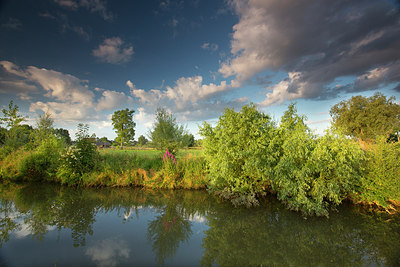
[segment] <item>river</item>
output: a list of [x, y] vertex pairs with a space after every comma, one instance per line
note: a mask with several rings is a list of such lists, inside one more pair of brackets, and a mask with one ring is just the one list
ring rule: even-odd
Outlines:
[[136, 188], [102, 188], [98, 189], [72, 188], [48, 184], [31, 184], [13, 185], [0, 185], [0, 266], [209, 266], [400, 266], [400, 217], [370, 212], [346, 203], [340, 206], [337, 211], [331, 211], [329, 218], [314, 217], [304, 218], [301, 213], [289, 211], [273, 197], [264, 198], [258, 208], [233, 207], [230, 203], [214, 197], [203, 191], [165, 191]]

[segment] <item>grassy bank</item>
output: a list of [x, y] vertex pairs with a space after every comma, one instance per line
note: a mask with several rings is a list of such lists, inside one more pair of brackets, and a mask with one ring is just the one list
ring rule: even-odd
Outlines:
[[10, 154], [1, 161], [0, 174], [0, 179], [10, 181], [44, 181], [53, 182], [71, 185], [88, 186], [142, 186], [150, 188], [164, 188], [173, 189], [177, 188], [190, 189], [198, 189], [205, 188], [207, 184], [205, 160], [202, 156], [202, 151], [182, 150], [178, 155], [174, 163], [171, 159], [163, 159], [164, 152], [153, 150], [117, 150], [105, 149], [96, 153], [94, 163], [91, 169], [86, 168], [82, 173], [74, 175], [70, 174], [66, 179], [64, 172], [71, 171], [67, 169], [64, 171], [66, 160], [58, 153], [41, 152], [40, 149], [36, 151], [21, 149]]

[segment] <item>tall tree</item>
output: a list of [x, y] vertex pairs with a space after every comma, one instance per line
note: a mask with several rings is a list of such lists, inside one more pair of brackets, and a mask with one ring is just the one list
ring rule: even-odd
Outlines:
[[156, 112], [156, 120], [153, 126], [153, 130], [149, 133], [151, 137], [153, 146], [161, 150], [169, 149], [167, 150], [172, 153], [176, 153], [179, 148], [183, 145], [182, 138], [185, 131], [183, 127], [178, 125], [174, 116], [163, 108], [158, 108]]
[[330, 113], [334, 126], [342, 130], [344, 134], [354, 137], [366, 142], [370, 142], [376, 139], [377, 136], [382, 135], [388, 137], [392, 134], [400, 132], [400, 105], [394, 102], [395, 97], [386, 98], [382, 93], [377, 93], [370, 97], [355, 96], [348, 100], [342, 101], [332, 107]]
[[136, 125], [134, 121], [133, 123], [133, 116], [134, 110], [129, 110], [127, 107], [127, 109], [115, 111], [112, 117], [112, 122], [113, 126], [116, 131], [118, 137], [117, 138], [121, 145], [122, 149], [123, 145], [133, 140], [134, 138], [135, 132], [134, 128]]

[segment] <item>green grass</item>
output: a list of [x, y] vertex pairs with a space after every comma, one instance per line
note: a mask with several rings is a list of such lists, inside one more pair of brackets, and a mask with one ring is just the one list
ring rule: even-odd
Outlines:
[[[162, 159], [163, 155], [164, 155], [165, 151], [149, 149], [128, 149], [124, 150], [116, 149], [103, 149], [99, 151], [101, 155], [111, 154], [114, 155], [118, 154], [135, 155], [139, 157], [145, 157], [143, 158], [153, 159], [158, 158]], [[177, 159], [182, 158], [190, 154], [195, 157], [204, 155], [203, 154], [203, 150], [201, 149], [183, 149], [178, 152]]]

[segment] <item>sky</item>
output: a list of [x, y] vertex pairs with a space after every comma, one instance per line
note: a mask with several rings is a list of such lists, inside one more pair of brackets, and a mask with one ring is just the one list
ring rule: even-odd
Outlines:
[[73, 138], [78, 123], [87, 123], [98, 137], [116, 138], [110, 119], [114, 111], [127, 108], [135, 110], [136, 139], [141, 135], [147, 135], [153, 124], [158, 106], [171, 112], [198, 139], [198, 127], [205, 120], [214, 125], [227, 107], [239, 111], [244, 104], [255, 103], [259, 109], [278, 121], [291, 102], [296, 101], [299, 114], [307, 115], [307, 125], [317, 133], [322, 133], [330, 124], [329, 110], [335, 104], [356, 95], [370, 96], [377, 92], [400, 99], [400, 1], [388, 0], [160, 0], [2, 0], [0, 6], [0, 107], [6, 109], [11, 99], [19, 106], [21, 114], [28, 117], [28, 124], [35, 125], [38, 115], [48, 112], [52, 115], [56, 127], [68, 129]]

